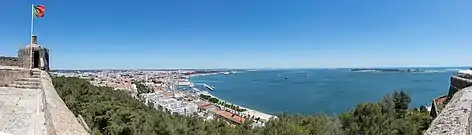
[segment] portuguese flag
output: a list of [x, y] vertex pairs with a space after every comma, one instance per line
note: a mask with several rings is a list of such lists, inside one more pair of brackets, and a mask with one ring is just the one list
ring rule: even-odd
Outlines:
[[33, 5], [33, 12], [34, 16], [39, 18], [44, 17], [45, 7], [44, 5]]

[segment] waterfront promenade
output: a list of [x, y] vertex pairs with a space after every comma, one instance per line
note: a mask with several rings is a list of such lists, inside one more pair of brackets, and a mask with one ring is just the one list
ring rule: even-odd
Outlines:
[[269, 114], [258, 111], [245, 107], [237, 105], [219, 98], [207, 92], [198, 92], [198, 94], [201, 94], [211, 96], [211, 97], [216, 98], [221, 102], [225, 102], [225, 103], [234, 105], [240, 108], [245, 110], [246, 111], [238, 112], [237, 111], [230, 109], [232, 108], [225, 107], [221, 105], [215, 104], [221, 108], [228, 110], [233, 110], [231, 111], [240, 114], [238, 115], [254, 118], [258, 118], [259, 120], [257, 121], [266, 122], [272, 118], [277, 118], [276, 116]]
[[[260, 123], [264, 123], [271, 119], [272, 118], [277, 118], [276, 116], [262, 112], [252, 109], [238, 105], [232, 103], [224, 100], [215, 96], [210, 93], [206, 91], [200, 90], [197, 88], [193, 87], [194, 90], [195, 88], [198, 92], [196, 93], [199, 95], [201, 94], [210, 96], [214, 98], [216, 98], [221, 102], [229, 103], [238, 107], [245, 110], [246, 111], [238, 112], [234, 110], [232, 111], [235, 112], [242, 116], [246, 116], [257, 119], [256, 121], [259, 121]], [[187, 77], [189, 78], [199, 76], [213, 75], [217, 75], [214, 73], [210, 74], [201, 74], [191, 75]], [[232, 110], [231, 108], [225, 107], [221, 105], [217, 105], [223, 108], [228, 110]], [[191, 82], [193, 86], [196, 83], [192, 82]], [[215, 90], [217, 90], [216, 88]]]

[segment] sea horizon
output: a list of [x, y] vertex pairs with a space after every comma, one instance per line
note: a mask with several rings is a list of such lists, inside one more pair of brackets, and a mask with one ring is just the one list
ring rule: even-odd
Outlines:
[[396, 69], [413, 68], [472, 68], [472, 66], [375, 66], [369, 67], [365, 66], [367, 67], [331, 67], [333, 68], [327, 67], [312, 67], [286, 68], [280, 67], [282, 68], [99, 68], [95, 69], [91, 68], [92, 69], [51, 69], [51, 71], [64, 71], [73, 70], [77, 71], [94, 70], [167, 70], [218, 70], [287, 70], [285, 69], [292, 70], [315, 69], [352, 69], [359, 68], [374, 69], [378, 68], [379, 69], [384, 69], [384, 68], [388, 69], [393, 68], [393, 69], [398, 68]]

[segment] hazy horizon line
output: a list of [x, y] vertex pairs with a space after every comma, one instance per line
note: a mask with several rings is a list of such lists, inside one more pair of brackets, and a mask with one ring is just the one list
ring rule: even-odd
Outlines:
[[56, 69], [50, 69], [53, 70], [267, 70], [292, 69], [339, 69], [360, 68], [471, 68], [472, 66], [384, 66], [360, 67], [362, 66], [358, 67], [352, 66], [354, 67], [297, 67], [277, 67], [257, 68], [100, 68], [80, 69], [60, 69], [62, 68]]

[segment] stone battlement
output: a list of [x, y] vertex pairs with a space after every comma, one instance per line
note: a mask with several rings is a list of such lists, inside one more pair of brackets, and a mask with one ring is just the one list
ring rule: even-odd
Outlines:
[[434, 120], [431, 124], [429, 128], [425, 133], [425, 135], [471, 135], [471, 120], [468, 120], [472, 117], [471, 113], [472, 107], [472, 87], [468, 87], [456, 93], [446, 106], [441, 112]]
[[81, 119], [83, 126], [74, 115], [67, 107], [58, 94], [53, 86], [51, 77], [47, 72], [49, 69], [49, 50], [37, 44], [37, 35], [32, 35], [32, 42], [28, 45], [19, 49], [17, 57], [8, 57], [0, 56], [0, 134], [6, 133], [16, 135], [28, 135], [32, 134], [37, 135], [86, 135], [90, 134], [83, 127], [87, 127], [86, 123]]
[[46, 48], [37, 44], [37, 37], [36, 35], [32, 35], [31, 39], [33, 39], [31, 43], [19, 49], [17, 53], [17, 57], [10, 57], [0, 56], [0, 65], [3, 66], [12, 66], [24, 68], [29, 69], [39, 69], [47, 71], [49, 70], [49, 50]]
[[[427, 135], [468, 135], [472, 134], [472, 126], [471, 128], [472, 117], [471, 113], [472, 109], [472, 75], [462, 74], [454, 74], [451, 78], [450, 86], [446, 101], [447, 103], [443, 109], [435, 110], [437, 109], [432, 109], [433, 116], [437, 116], [433, 121], [428, 130], [424, 133]], [[435, 108], [435, 103], [433, 100], [433, 108]]]
[[0, 88], [0, 133], [2, 132], [17, 135], [27, 134], [46, 135], [87, 135], [89, 134], [85, 129], [78, 121], [74, 114], [69, 110], [56, 91], [52, 83], [52, 79], [46, 71], [35, 69], [28, 69], [16, 67], [12, 67], [0, 66], [0, 84], [4, 84]]

